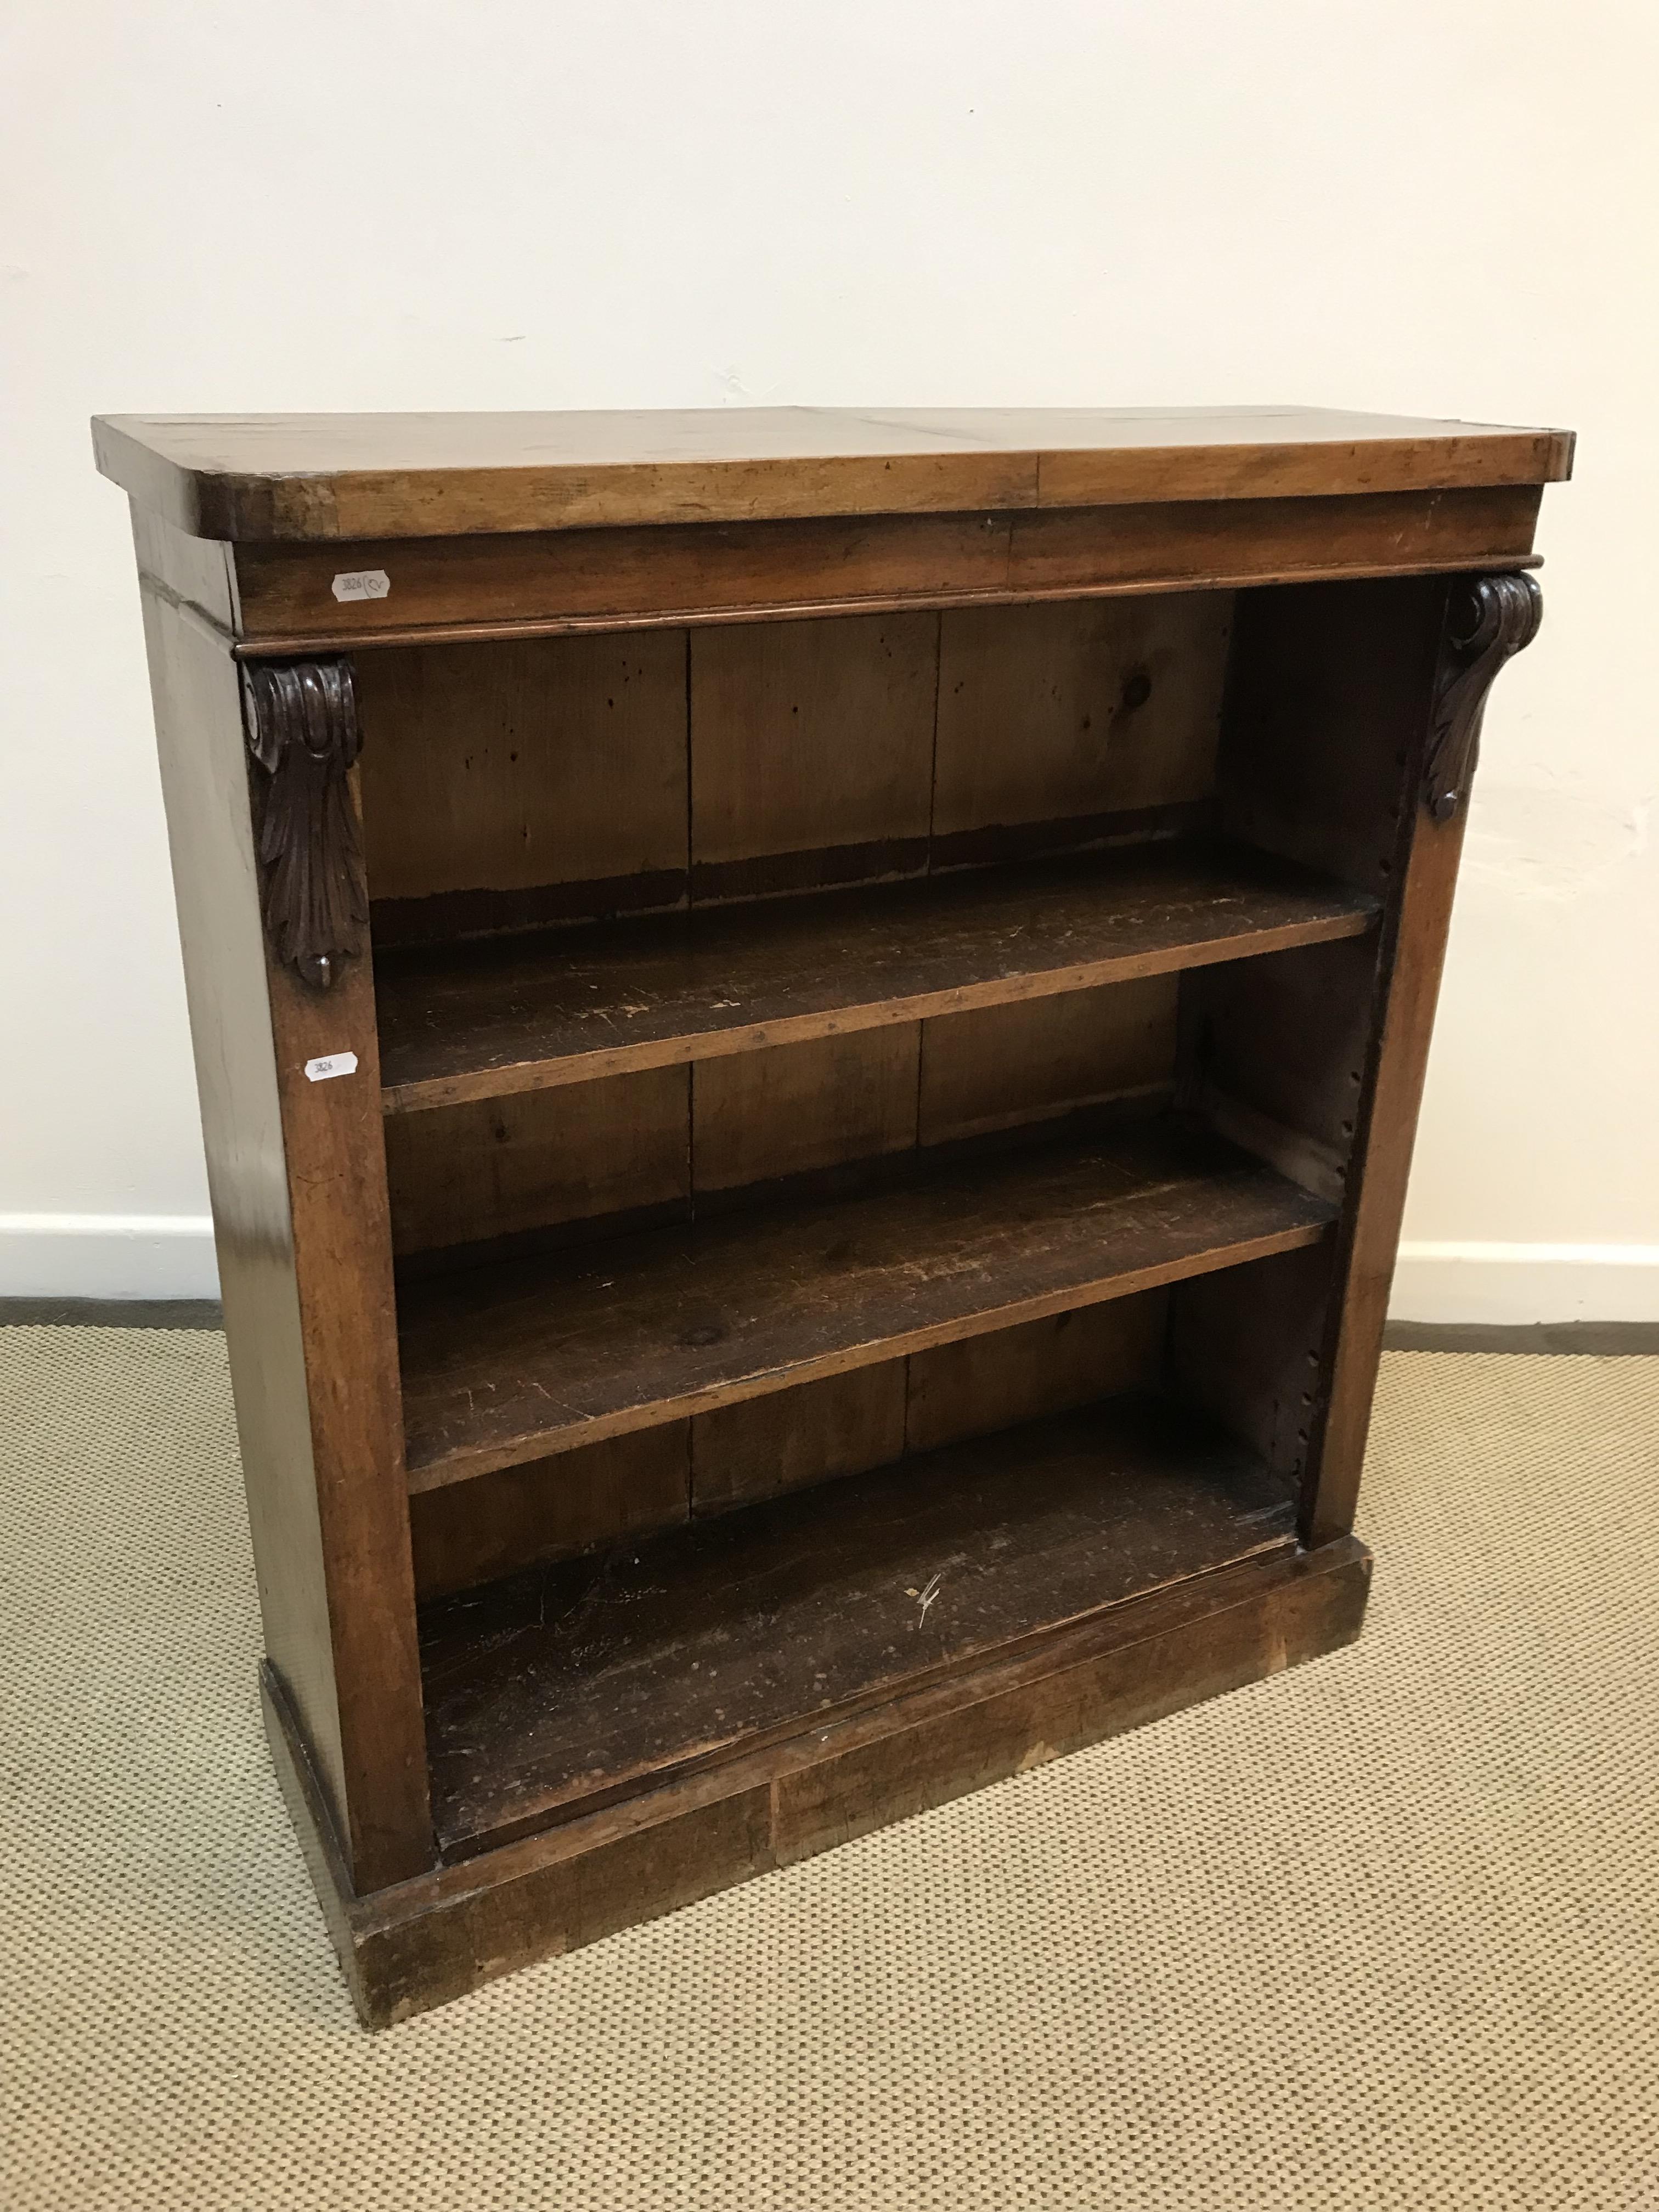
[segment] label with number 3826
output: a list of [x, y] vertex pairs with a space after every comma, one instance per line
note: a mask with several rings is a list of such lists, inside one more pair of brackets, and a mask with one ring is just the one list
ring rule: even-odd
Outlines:
[[372, 600], [385, 599], [390, 592], [390, 578], [383, 568], [337, 574], [332, 580], [331, 591], [337, 602]]

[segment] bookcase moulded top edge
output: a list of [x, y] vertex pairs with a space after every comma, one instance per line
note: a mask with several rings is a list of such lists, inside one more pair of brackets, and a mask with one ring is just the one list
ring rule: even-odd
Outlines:
[[1542, 484], [1570, 475], [1574, 438], [1561, 430], [1289, 406], [1209, 410], [949, 410], [781, 408], [523, 413], [108, 416], [93, 418], [97, 465], [141, 505], [191, 536], [244, 543], [319, 543], [699, 522], [738, 523], [865, 514], [916, 514], [1433, 491]]

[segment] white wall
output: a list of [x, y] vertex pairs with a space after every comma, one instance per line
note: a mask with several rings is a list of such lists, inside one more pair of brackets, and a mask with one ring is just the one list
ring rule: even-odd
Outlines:
[[209, 0], [12, 0], [4, 30], [5, 304], [13, 394], [3, 431], [5, 769], [0, 847], [5, 1039], [0, 1291], [158, 1295], [210, 1286], [204, 1188], [125, 501], [92, 471], [86, 417], [99, 410], [668, 405], [777, 402], [1041, 404], [1304, 401], [1572, 426], [1582, 433], [1577, 483], [1546, 495], [1547, 626], [1495, 692], [1415, 1178], [1396, 1310], [1422, 1318], [1659, 1317], [1659, 871], [1654, 851], [1655, 671], [1645, 594], [1659, 497], [1653, 382], [1659, 21], [1650, 5], [1537, 0], [1260, 0], [1237, 4], [740, 0], [555, 7], [524, 0], [287, 0], [264, 9]]

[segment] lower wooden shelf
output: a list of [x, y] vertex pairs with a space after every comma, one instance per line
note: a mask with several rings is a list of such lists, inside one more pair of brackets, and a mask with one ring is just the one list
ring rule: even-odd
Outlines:
[[1211, 1133], [1166, 1120], [1085, 1143], [1055, 1143], [1007, 1158], [925, 1171], [910, 1185], [856, 1199], [779, 1205], [406, 1285], [398, 1296], [409, 1485], [421, 1491], [881, 1360], [1313, 1243], [1327, 1233], [1337, 1209]]
[[631, 1546], [533, 1571], [426, 1609], [422, 1654], [434, 1824], [446, 1857], [459, 1857], [855, 1711], [996, 1656], [1009, 1656], [1103, 1609], [1243, 1559], [1295, 1548], [1293, 1496], [1249, 1449], [1204, 1419], [1160, 1400], [1135, 1396], [1048, 1419], [731, 1512]]

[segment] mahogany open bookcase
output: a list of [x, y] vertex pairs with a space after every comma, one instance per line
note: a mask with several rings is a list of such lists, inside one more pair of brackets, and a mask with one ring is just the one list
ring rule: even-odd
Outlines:
[[131, 494], [266, 1653], [271, 1749], [362, 2016], [372, 2025], [1353, 1638], [1370, 1564], [1351, 1527], [1481, 709], [1492, 677], [1538, 625], [1531, 549], [1541, 485], [1569, 472], [1566, 434], [1289, 410], [1212, 415], [774, 411], [635, 416], [104, 418], [99, 465]]

